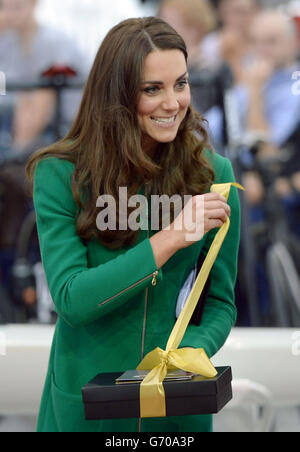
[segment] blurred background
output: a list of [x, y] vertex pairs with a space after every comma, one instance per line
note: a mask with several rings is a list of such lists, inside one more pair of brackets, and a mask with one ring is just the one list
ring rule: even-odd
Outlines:
[[[231, 160], [238, 181], [247, 188], [245, 193], [240, 193], [242, 208], [242, 229], [236, 295], [238, 314], [237, 324], [218, 359], [223, 360], [236, 367], [235, 398], [225, 415], [216, 416], [215, 429], [221, 431], [300, 431], [300, 208], [300, 56], [300, 0], [111, 0], [0, 0], [0, 431], [33, 431], [56, 317], [41, 262], [35, 224], [35, 214], [26, 183], [24, 169], [29, 156], [38, 149], [64, 136], [75, 118], [86, 79], [101, 41], [112, 26], [126, 18], [157, 15], [167, 21], [183, 36], [189, 50], [189, 67], [193, 106], [206, 118], [211, 141], [216, 151]], [[1, 353], [1, 337], [5, 344], [5, 352]], [[25, 380], [22, 391], [21, 375]]]

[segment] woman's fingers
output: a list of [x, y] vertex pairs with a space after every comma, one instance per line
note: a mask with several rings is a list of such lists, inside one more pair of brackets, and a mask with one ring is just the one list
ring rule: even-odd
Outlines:
[[218, 193], [214, 192], [210, 192], [203, 195], [205, 199], [211, 201], [218, 200], [222, 201], [226, 203], [227, 202], [226, 198], [221, 195]]
[[211, 215], [212, 212], [218, 211], [222, 210], [226, 212], [229, 217], [231, 213], [231, 209], [229, 205], [228, 204], [221, 201], [216, 201], [214, 202], [206, 203], [205, 206], [206, 211]]
[[207, 230], [210, 231], [211, 229], [220, 228], [223, 226], [224, 222], [221, 220], [213, 219], [215, 220], [208, 220]]
[[210, 193], [205, 195], [204, 199], [205, 205], [205, 215], [208, 215], [208, 218], [220, 218], [220, 214], [223, 219], [223, 212], [225, 212], [227, 216], [231, 216], [231, 209], [227, 202], [226, 198], [217, 193]]
[[206, 212], [205, 217], [208, 219], [220, 219], [224, 222], [226, 221], [229, 215], [229, 212], [224, 208], [220, 208], [222, 209], [209, 210]]

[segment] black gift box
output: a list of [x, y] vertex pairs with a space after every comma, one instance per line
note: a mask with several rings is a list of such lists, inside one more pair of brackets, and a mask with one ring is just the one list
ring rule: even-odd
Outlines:
[[[200, 376], [194, 376], [191, 380], [165, 381], [163, 383], [166, 400], [166, 416], [173, 416], [195, 415], [206, 414], [217, 414], [232, 398], [232, 373], [230, 367], [216, 367], [218, 374], [215, 378], [207, 378]], [[107, 373], [99, 374], [85, 386], [82, 389], [82, 395], [85, 408], [85, 414], [86, 420], [93, 420], [123, 418], [140, 418], [140, 383], [132, 383], [119, 385], [115, 383], [116, 378], [120, 377], [122, 372], [117, 373]]]

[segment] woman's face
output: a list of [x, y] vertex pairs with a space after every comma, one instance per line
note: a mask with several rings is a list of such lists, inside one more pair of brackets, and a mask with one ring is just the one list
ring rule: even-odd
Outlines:
[[138, 102], [137, 108], [138, 120], [143, 136], [143, 147], [147, 149], [153, 147], [158, 143], [165, 143], [173, 141], [176, 137], [179, 127], [186, 115], [189, 106], [191, 102], [190, 88], [188, 82], [188, 78], [187, 67], [184, 54], [179, 50], [171, 50], [153, 51], [146, 57], [143, 72], [141, 91]]

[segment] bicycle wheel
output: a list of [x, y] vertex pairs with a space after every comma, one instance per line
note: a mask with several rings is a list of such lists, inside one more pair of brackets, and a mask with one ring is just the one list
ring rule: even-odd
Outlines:
[[272, 297], [272, 321], [276, 324], [273, 326], [290, 327], [296, 327], [300, 326], [300, 284], [298, 264], [299, 260], [297, 254], [296, 246], [294, 242], [289, 239], [289, 243], [278, 242], [271, 246], [267, 253], [267, 270], [270, 286], [270, 290]]
[[282, 261], [284, 261], [284, 271], [286, 278], [287, 286], [287, 290], [289, 294], [288, 299], [290, 303], [291, 321], [291, 327], [300, 327], [300, 245], [299, 240], [294, 238], [291, 235], [286, 242], [286, 246], [287, 254], [282, 253]]
[[269, 288], [271, 297], [271, 316], [270, 320], [271, 326], [278, 327], [289, 327], [289, 318], [288, 305], [286, 301], [285, 285], [284, 276], [282, 272], [281, 264], [278, 258], [277, 248], [277, 244], [273, 244], [267, 251], [266, 258], [266, 264], [267, 276], [269, 284]]
[[8, 294], [6, 289], [0, 285], [0, 297], [1, 301], [0, 306], [0, 324], [14, 323], [15, 321], [15, 311], [13, 303]]

